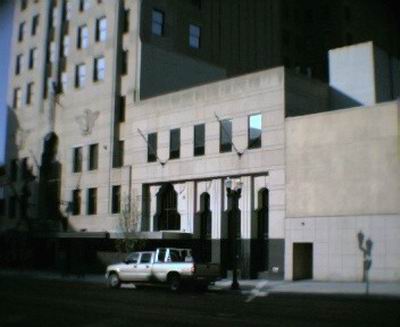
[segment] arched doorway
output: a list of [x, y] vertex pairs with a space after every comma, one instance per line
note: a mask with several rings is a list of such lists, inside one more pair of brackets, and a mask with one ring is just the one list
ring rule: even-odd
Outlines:
[[177, 194], [173, 187], [173, 185], [169, 183], [163, 185], [157, 195], [157, 212], [154, 218], [154, 230], [180, 230], [180, 216], [177, 210]]

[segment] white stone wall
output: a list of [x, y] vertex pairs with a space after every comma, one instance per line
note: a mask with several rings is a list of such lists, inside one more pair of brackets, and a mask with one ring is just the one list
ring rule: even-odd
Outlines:
[[358, 246], [357, 234], [361, 231], [365, 235], [365, 239], [369, 238], [373, 241], [372, 254], [372, 264], [370, 272], [370, 279], [374, 281], [387, 281], [400, 280], [400, 215], [371, 215], [369, 216], [343, 216], [321, 217], [287, 218], [285, 226], [286, 233], [285, 244], [285, 279], [292, 280], [293, 264], [293, 243], [298, 242], [313, 243], [313, 279], [324, 281], [332, 280], [339, 281], [362, 281], [363, 271], [363, 255]]

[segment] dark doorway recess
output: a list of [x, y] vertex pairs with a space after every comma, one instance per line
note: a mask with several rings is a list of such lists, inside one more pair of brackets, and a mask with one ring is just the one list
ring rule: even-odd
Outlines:
[[200, 222], [200, 259], [204, 262], [211, 262], [211, 245], [212, 217], [212, 213], [210, 209], [210, 195], [207, 193], [202, 193], [200, 197], [200, 211], [198, 215]]
[[313, 279], [313, 243], [293, 243], [293, 280], [309, 279]]
[[256, 219], [257, 225], [257, 233], [256, 240], [253, 242], [252, 255], [251, 254], [252, 261], [251, 265], [252, 277], [257, 277], [258, 272], [267, 271], [269, 268], [269, 191], [266, 187], [258, 191], [258, 209], [256, 209], [254, 218]]

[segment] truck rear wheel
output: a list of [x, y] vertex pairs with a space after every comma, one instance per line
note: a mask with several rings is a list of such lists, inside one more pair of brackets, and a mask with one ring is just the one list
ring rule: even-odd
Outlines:
[[171, 274], [168, 279], [169, 287], [171, 291], [176, 292], [180, 290], [181, 286], [181, 280], [179, 275], [177, 274]]
[[117, 273], [110, 273], [107, 279], [107, 283], [108, 287], [113, 288], [119, 288], [121, 283], [119, 277]]

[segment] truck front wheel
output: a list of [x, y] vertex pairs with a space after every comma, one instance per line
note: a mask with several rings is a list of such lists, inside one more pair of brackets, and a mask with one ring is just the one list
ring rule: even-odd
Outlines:
[[171, 274], [168, 279], [169, 287], [171, 291], [176, 292], [180, 290], [181, 286], [181, 280], [179, 275], [177, 274]]
[[107, 279], [107, 281], [108, 287], [113, 288], [119, 288], [120, 286], [120, 281], [119, 277], [117, 273], [110, 273]]

